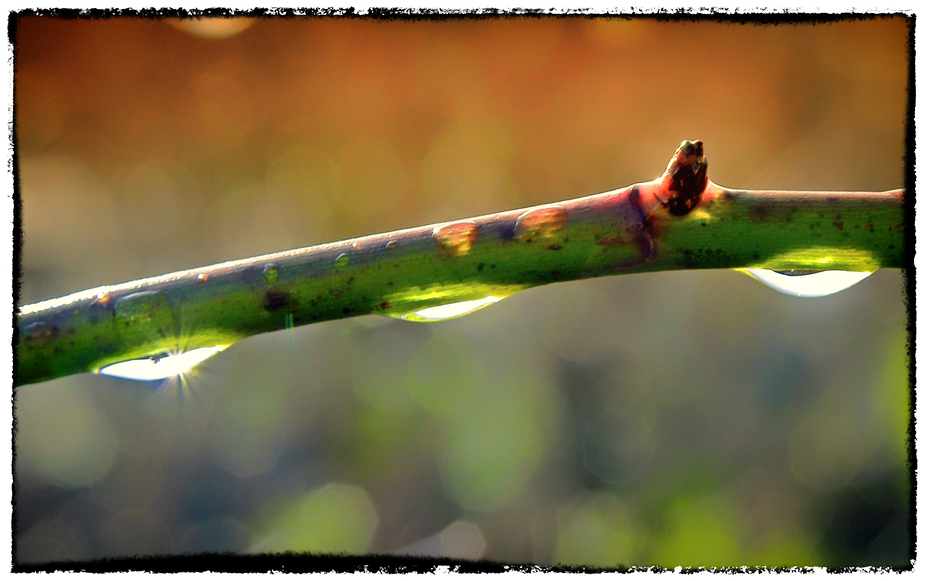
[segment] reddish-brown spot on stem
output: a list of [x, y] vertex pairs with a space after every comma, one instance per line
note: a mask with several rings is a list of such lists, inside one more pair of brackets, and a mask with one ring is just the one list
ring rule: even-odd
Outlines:
[[627, 231], [645, 261], [655, 256], [655, 246], [654, 237], [656, 233], [654, 228], [655, 220], [654, 214], [646, 215], [642, 206], [641, 195], [638, 187], [634, 187], [627, 193], [627, 198], [637, 213], [639, 221], [629, 227]]
[[273, 289], [271, 289], [266, 291], [264, 295], [263, 308], [266, 310], [275, 310], [287, 306], [292, 302], [289, 293]]

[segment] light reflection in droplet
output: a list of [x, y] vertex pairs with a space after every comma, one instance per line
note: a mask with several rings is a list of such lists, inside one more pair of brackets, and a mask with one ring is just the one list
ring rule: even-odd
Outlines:
[[227, 346], [214, 346], [216, 347], [200, 348], [176, 354], [172, 354], [157, 358], [153, 357], [126, 361], [113, 364], [99, 370], [100, 374], [126, 379], [141, 381], [148, 381], [166, 379], [184, 374], [200, 363], [227, 348]]
[[788, 273], [779, 271], [760, 269], [746, 269], [748, 274], [768, 286], [785, 294], [800, 297], [806, 297], [810, 298], [828, 296], [850, 287], [870, 276], [872, 272], [859, 272], [835, 270], [814, 272], [792, 271]]
[[407, 320], [424, 322], [439, 321], [455, 318], [471, 313], [490, 305], [499, 302], [502, 298], [489, 295], [481, 299], [464, 301], [422, 309], [411, 314], [402, 317]]

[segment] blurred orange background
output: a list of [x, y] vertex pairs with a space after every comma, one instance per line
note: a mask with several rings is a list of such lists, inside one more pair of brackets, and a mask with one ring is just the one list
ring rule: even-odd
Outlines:
[[[186, 386], [153, 386], [88, 374], [25, 387], [16, 391], [16, 557], [27, 562], [209, 551], [401, 552], [550, 565], [897, 565], [909, 561], [908, 382], [902, 276], [893, 269], [827, 299], [787, 298], [735, 272], [662, 273], [567, 283], [532, 290], [460, 320], [423, 325], [373, 317], [331, 322], [245, 340], [207, 362]], [[733, 188], [877, 191], [903, 187], [910, 21], [901, 17], [774, 25], [704, 19], [566, 17], [450, 18], [63, 19], [30, 15], [15, 19], [15, 130], [22, 223], [22, 305], [99, 285], [338, 239], [591, 194], [657, 177], [682, 139], [703, 139], [713, 181]]]

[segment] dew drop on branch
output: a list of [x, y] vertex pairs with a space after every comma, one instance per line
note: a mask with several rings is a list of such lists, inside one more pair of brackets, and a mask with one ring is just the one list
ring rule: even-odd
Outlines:
[[568, 219], [568, 211], [562, 206], [551, 206], [530, 210], [519, 216], [515, 224], [514, 237], [519, 240], [529, 242], [535, 239], [546, 239], [554, 237], [562, 228]]
[[27, 341], [46, 341], [54, 338], [59, 335], [59, 330], [55, 325], [45, 322], [36, 322], [26, 326], [21, 332], [21, 337]]
[[404, 315], [400, 318], [406, 320], [420, 322], [431, 322], [447, 320], [457, 318], [472, 313], [495, 303], [499, 302], [502, 298], [489, 295], [481, 299], [463, 301], [421, 309], [409, 314]]
[[154, 320], [164, 316], [169, 316], [171, 309], [169, 300], [166, 293], [162, 291], [141, 291], [124, 296], [116, 300], [114, 304], [114, 315], [119, 319], [140, 322], [145, 322]]
[[341, 253], [336, 257], [334, 261], [334, 265], [336, 269], [342, 269], [346, 267], [349, 262], [349, 255], [346, 253]]
[[149, 381], [166, 379], [187, 374], [197, 365], [228, 347], [226, 346], [211, 347], [194, 349], [180, 353], [166, 353], [162, 355], [119, 362], [100, 369], [97, 373], [109, 376], [138, 381]]
[[263, 270], [263, 277], [266, 284], [271, 285], [275, 284], [279, 277], [279, 266], [275, 263], [266, 263]]
[[785, 294], [800, 297], [819, 297], [828, 296], [853, 286], [871, 275], [873, 271], [859, 272], [834, 270], [822, 271], [778, 271], [762, 269], [746, 269], [748, 274], [768, 286]]
[[478, 236], [479, 226], [471, 222], [459, 222], [441, 226], [435, 228], [433, 235], [438, 245], [445, 254], [452, 256], [461, 256], [466, 254], [470, 251]]

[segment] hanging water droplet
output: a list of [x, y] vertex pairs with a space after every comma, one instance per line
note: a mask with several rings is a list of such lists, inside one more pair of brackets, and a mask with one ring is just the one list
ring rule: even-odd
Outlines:
[[184, 374], [188, 372], [195, 366], [225, 349], [228, 346], [214, 346], [216, 347], [200, 348], [176, 354], [168, 353], [162, 355], [116, 363], [100, 369], [97, 373], [114, 377], [139, 381], [148, 381], [165, 379]]
[[335, 268], [340, 269], [346, 267], [349, 261], [349, 255], [346, 253], [341, 253], [335, 258], [334, 263]]
[[562, 206], [550, 206], [530, 210], [521, 215], [516, 221], [514, 231], [514, 238], [528, 242], [536, 239], [548, 239], [558, 235], [568, 219], [568, 211]]
[[460, 317], [471, 313], [486, 307], [492, 304], [499, 302], [502, 298], [490, 296], [479, 299], [459, 302], [422, 309], [400, 317], [406, 320], [420, 322], [430, 322], [441, 321]]
[[385, 245], [386, 250], [393, 250], [397, 247], [397, 243], [395, 240], [391, 240]]
[[469, 222], [459, 222], [442, 226], [435, 228], [433, 235], [441, 249], [447, 254], [453, 256], [461, 256], [466, 254], [470, 251], [478, 236], [479, 227], [477, 224]]
[[786, 294], [799, 297], [819, 297], [831, 295], [854, 285], [871, 275], [873, 271], [859, 272], [834, 270], [824, 271], [779, 271], [760, 269], [747, 269], [747, 273], [761, 282], [774, 289]]
[[266, 284], [271, 285], [275, 284], [279, 277], [279, 266], [275, 263], [266, 263], [263, 270], [263, 277]]

